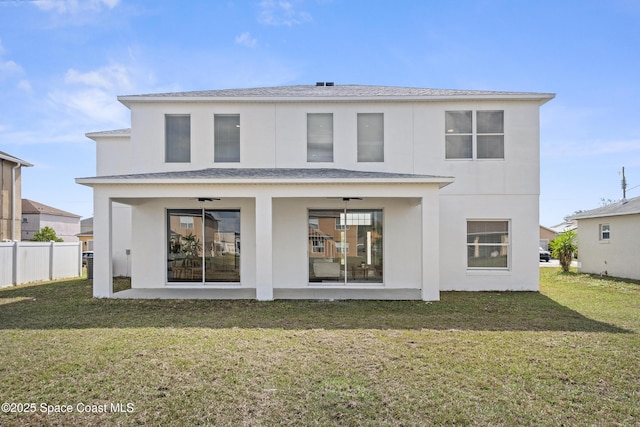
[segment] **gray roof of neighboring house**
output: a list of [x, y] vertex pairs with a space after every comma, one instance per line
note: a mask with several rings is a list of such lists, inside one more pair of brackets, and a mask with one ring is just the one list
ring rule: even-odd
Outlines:
[[296, 85], [286, 86], [255, 88], [211, 90], [119, 96], [118, 99], [125, 104], [136, 101], [156, 102], [165, 100], [188, 101], [204, 100], [227, 101], [249, 100], [253, 101], [294, 100], [348, 100], [352, 99], [371, 100], [421, 100], [458, 98], [469, 99], [533, 99], [547, 102], [556, 95], [551, 93], [516, 92], [479, 90], [459, 90], [401, 87], [389, 86], [343, 85], [324, 86], [308, 85]]
[[20, 165], [22, 166], [29, 167], [33, 166], [33, 165], [23, 160], [16, 157], [12, 156], [7, 153], [0, 151], [0, 159], [6, 160]]
[[640, 214], [640, 197], [636, 197], [631, 199], [623, 200], [594, 209], [582, 212], [571, 216], [570, 219], [580, 220], [581, 219], [604, 217], [635, 214]]
[[362, 180], [380, 181], [385, 180], [427, 180], [448, 183], [453, 181], [453, 177], [400, 173], [357, 171], [341, 169], [315, 168], [311, 169], [297, 168], [209, 168], [198, 170], [162, 172], [105, 176], [77, 179], [80, 184], [87, 181], [114, 180], [120, 181], [141, 180], [165, 181], [170, 180], [263, 180], [285, 181]]
[[569, 220], [571, 221], [566, 221], [560, 224], [550, 227], [549, 228], [553, 231], [557, 233], [560, 233], [569, 230], [573, 230], [577, 228], [577, 222], [574, 220]]
[[78, 218], [81, 216], [75, 214], [58, 209], [44, 204], [27, 199], [22, 199], [22, 214], [48, 214], [50, 215], [61, 216]]

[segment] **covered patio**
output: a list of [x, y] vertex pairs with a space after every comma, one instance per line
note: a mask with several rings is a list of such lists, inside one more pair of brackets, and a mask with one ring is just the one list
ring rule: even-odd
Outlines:
[[[265, 301], [276, 299], [439, 299], [439, 189], [454, 181], [451, 177], [328, 169], [207, 169], [203, 170], [80, 178], [77, 182], [94, 188], [94, 296], [107, 298], [254, 299]], [[171, 215], [197, 218], [195, 227], [186, 220], [180, 225], [192, 229], [198, 235], [199, 210], [204, 224], [212, 213], [237, 212], [236, 244], [231, 245], [232, 232], [227, 230], [225, 239], [213, 236], [210, 243], [204, 230], [198, 257], [202, 257], [202, 264], [193, 264], [192, 271], [175, 271], [169, 265], [185, 265], [181, 257], [179, 264], [171, 255]], [[129, 207], [132, 289], [114, 293], [112, 285], [114, 253], [119, 253], [119, 233], [128, 228], [121, 223], [127, 219], [114, 214], [114, 205]], [[318, 227], [318, 212], [333, 217], [332, 253], [313, 238], [311, 228]], [[236, 282], [210, 272], [221, 270], [210, 260], [223, 253], [231, 260], [232, 252], [238, 261]], [[339, 270], [320, 280], [314, 275], [314, 264], [321, 260], [334, 262]], [[377, 212], [384, 234], [362, 219], [362, 213]], [[349, 224], [358, 224], [363, 231], [348, 244]], [[384, 253], [384, 259], [375, 260], [376, 250]], [[216, 230], [222, 236], [222, 228]]]

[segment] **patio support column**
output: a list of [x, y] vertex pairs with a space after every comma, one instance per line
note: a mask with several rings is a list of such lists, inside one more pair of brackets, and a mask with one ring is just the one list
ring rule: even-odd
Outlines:
[[109, 298], [113, 296], [112, 245], [112, 200], [98, 188], [94, 188], [94, 248], [93, 271], [93, 296], [97, 298]]
[[255, 212], [256, 216], [256, 298], [260, 301], [268, 301], [273, 300], [273, 232], [272, 209], [272, 197], [269, 195], [260, 195], [255, 198], [256, 210]]
[[427, 301], [436, 301], [440, 299], [440, 277], [439, 272], [440, 266], [439, 251], [440, 253], [439, 232], [439, 197], [438, 188], [434, 187], [426, 194], [424, 194], [421, 200], [422, 216], [422, 300]]

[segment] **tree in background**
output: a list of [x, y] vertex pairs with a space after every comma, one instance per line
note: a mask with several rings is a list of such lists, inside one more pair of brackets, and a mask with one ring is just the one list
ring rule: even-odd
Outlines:
[[568, 272], [573, 258], [573, 254], [577, 251], [577, 233], [573, 230], [568, 230], [561, 233], [552, 241], [549, 244], [551, 251], [553, 257], [558, 259], [564, 272]]
[[57, 237], [55, 230], [47, 226], [37, 231], [34, 235], [29, 241], [42, 242], [48, 242], [52, 241], [57, 242], [63, 242], [62, 238]]

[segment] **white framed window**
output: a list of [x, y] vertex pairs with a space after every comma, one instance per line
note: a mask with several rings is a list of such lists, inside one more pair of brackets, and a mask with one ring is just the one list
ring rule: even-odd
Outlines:
[[381, 113], [357, 113], [357, 162], [384, 162], [384, 115]]
[[165, 117], [165, 162], [170, 163], [186, 163], [190, 162], [190, 115], [179, 115], [167, 114]]
[[240, 114], [214, 114], [214, 162], [240, 162]]
[[317, 254], [324, 254], [325, 250], [325, 237], [320, 235], [316, 235], [311, 237], [310, 236], [311, 243], [312, 253]]
[[505, 270], [509, 268], [510, 248], [510, 222], [507, 220], [467, 220], [467, 267], [469, 270], [480, 269], [486, 269]]
[[504, 159], [504, 110], [481, 110], [477, 111], [466, 110], [462, 111], [445, 111], [445, 159]]
[[338, 254], [345, 254], [345, 255], [349, 253], [349, 246], [350, 248], [349, 242], [336, 242], [336, 250]]
[[192, 216], [180, 216], [180, 228], [187, 229], [194, 229], [194, 217]]
[[610, 239], [610, 225], [608, 224], [600, 224], [599, 229], [600, 233], [600, 237], [598, 238], [602, 241], [609, 241]]
[[307, 116], [307, 162], [333, 162], [333, 113], [309, 113]]

